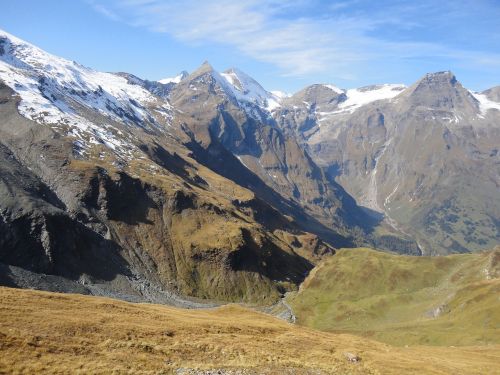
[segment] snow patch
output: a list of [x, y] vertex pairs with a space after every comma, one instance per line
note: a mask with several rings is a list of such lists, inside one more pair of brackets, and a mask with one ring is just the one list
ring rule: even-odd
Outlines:
[[159, 80], [158, 82], [163, 84], [167, 84], [172, 83], [177, 84], [182, 81], [182, 80], [188, 76], [188, 74], [185, 70], [178, 75], [174, 77], [167, 78]]
[[220, 74], [229, 85], [228, 86], [238, 102], [246, 102], [251, 103], [267, 111], [272, 111], [281, 106], [282, 96], [266, 91], [257, 81], [238, 69], [233, 68]]
[[398, 95], [407, 86], [399, 84], [385, 84], [383, 85], [373, 86], [373, 88], [365, 88], [351, 89], [346, 91], [347, 100], [339, 104], [339, 112], [348, 112], [353, 113], [357, 109], [365, 105], [378, 100], [390, 99]]
[[338, 94], [341, 94], [345, 92], [344, 90], [332, 85], [328, 84], [323, 84], [323, 87], [325, 87], [329, 89]]
[[282, 92], [284, 91], [274, 90], [273, 90], [269, 92], [281, 100], [287, 98], [291, 97], [292, 95], [293, 94]]
[[469, 91], [474, 98], [477, 99], [480, 105], [481, 117], [484, 118], [484, 115], [491, 109], [495, 109], [500, 111], [500, 103], [494, 101], [488, 98], [486, 94], [482, 94]]

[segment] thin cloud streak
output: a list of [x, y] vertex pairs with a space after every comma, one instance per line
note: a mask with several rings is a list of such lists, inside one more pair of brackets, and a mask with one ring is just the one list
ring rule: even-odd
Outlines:
[[[154, 32], [165, 33], [182, 42], [193, 44], [215, 43], [232, 47], [244, 55], [279, 68], [283, 76], [303, 76], [328, 72], [339, 72], [338, 76], [355, 78], [363, 72], [363, 67], [369, 64], [386, 61], [394, 62], [427, 57], [446, 58], [463, 65], [492, 68], [500, 68], [500, 54], [456, 49], [439, 43], [414, 40], [402, 40], [394, 41], [377, 35], [376, 31], [382, 28], [411, 29], [425, 26], [411, 19], [418, 12], [429, 13], [429, 19], [434, 15], [431, 3], [425, 1], [417, 5], [407, 6], [396, 5], [387, 10], [366, 14], [345, 14], [341, 12], [360, 0], [340, 2], [331, 6], [327, 15], [320, 18], [309, 16], [287, 18], [286, 13], [308, 8], [307, 2], [299, 0], [290, 2], [255, 0], [242, 0], [238, 2], [225, 0], [211, 1], [189, 0], [181, 4], [172, 1], [140, 0], [110, 1], [107, 5], [95, 0], [91, 4], [98, 11], [114, 19], [129, 19], [132, 25], [149, 29]], [[462, 16], [456, 6], [449, 7], [454, 18]], [[446, 2], [434, 8], [445, 8]]]

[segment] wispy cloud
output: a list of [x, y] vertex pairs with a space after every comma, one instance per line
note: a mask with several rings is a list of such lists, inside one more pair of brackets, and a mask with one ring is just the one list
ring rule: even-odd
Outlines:
[[114, 21], [121, 21], [121, 18], [114, 12], [105, 6], [99, 3], [94, 0], [86, 0], [86, 1], [94, 10], [110, 19]]
[[[91, 0], [92, 7], [113, 19], [127, 19], [130, 24], [156, 32], [165, 33], [185, 43], [198, 44], [215, 43], [228, 46], [242, 54], [259, 61], [269, 63], [279, 68], [283, 75], [301, 76], [329, 71], [337, 72], [344, 79], [352, 79], [363, 72], [363, 67], [381, 61], [391, 62], [422, 58], [443, 58], [452, 60], [458, 64], [495, 67], [500, 68], [500, 53], [486, 51], [480, 52], [439, 41], [430, 41], [425, 38], [419, 38], [415, 31], [424, 31], [432, 23], [457, 21], [463, 22], [471, 8], [476, 14], [481, 6], [486, 7], [492, 5], [485, 0], [455, 2], [446, 0], [439, 2], [427, 0], [408, 5], [400, 1], [381, 1], [385, 6], [371, 8], [366, 0], [348, 0], [325, 4], [320, 1], [235, 0], [189, 0], [182, 2], [163, 0], [110, 0], [105, 3], [98, 0]], [[498, 27], [492, 31], [493, 37], [499, 33]]]

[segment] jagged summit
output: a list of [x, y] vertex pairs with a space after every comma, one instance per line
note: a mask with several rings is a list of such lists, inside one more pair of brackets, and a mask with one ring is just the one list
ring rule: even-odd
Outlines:
[[180, 81], [181, 85], [195, 91], [205, 87], [209, 86], [220, 94], [228, 97], [240, 106], [248, 107], [250, 114], [259, 117], [255, 112], [256, 108], [267, 113], [279, 107], [283, 96], [274, 94], [266, 90], [254, 79], [237, 68], [231, 68], [221, 73], [215, 70], [209, 62], [205, 61], [202, 65], [189, 75]]
[[201, 65], [190, 74], [190, 76], [198, 76], [205, 73], [215, 71], [215, 70], [211, 64], [206, 60], [201, 64]]
[[178, 83], [174, 95], [171, 99], [175, 102], [180, 94], [192, 93], [196, 92], [197, 96], [203, 94], [208, 96], [211, 92], [215, 92], [222, 96], [227, 97], [231, 100], [237, 100], [235, 99], [230, 86], [222, 76], [208, 61], [204, 61], [201, 65]]

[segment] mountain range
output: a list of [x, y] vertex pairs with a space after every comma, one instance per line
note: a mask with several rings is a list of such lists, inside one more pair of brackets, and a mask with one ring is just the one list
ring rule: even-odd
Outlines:
[[157, 81], [145, 80], [128, 73], [103, 73], [51, 54], [0, 30], [0, 269], [0, 284], [108, 296], [134, 301], [153, 301], [193, 307], [203, 299], [273, 304], [286, 292], [295, 291], [316, 263], [343, 247], [366, 246], [410, 255], [441, 255], [489, 249], [500, 242], [500, 86], [477, 94], [464, 88], [450, 71], [428, 74], [411, 86], [388, 84], [345, 90], [329, 84], [314, 84], [292, 95], [267, 91], [256, 81], [236, 68], [219, 73], [205, 61], [196, 71]]

